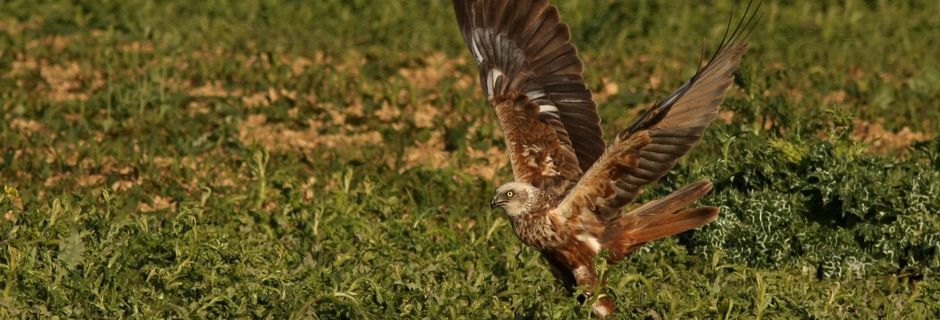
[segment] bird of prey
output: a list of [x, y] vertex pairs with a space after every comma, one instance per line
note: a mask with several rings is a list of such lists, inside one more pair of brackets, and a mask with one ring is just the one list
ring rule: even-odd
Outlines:
[[[491, 203], [492, 208], [501, 208], [508, 216], [515, 234], [527, 245], [540, 251], [556, 277], [571, 291], [580, 286], [586, 296], [591, 297], [597, 278], [593, 260], [601, 250], [609, 250], [609, 262], [615, 263], [647, 242], [697, 228], [716, 219], [719, 209], [715, 207], [684, 209], [711, 190], [713, 185], [707, 181], [695, 183], [626, 213], [621, 210], [633, 201], [645, 186], [663, 177], [683, 155], [702, 139], [704, 131], [714, 119], [747, 46], [747, 39], [755, 24], [759, 3], [752, 12], [750, 3], [733, 31], [728, 31], [706, 65], [666, 98], [653, 105], [630, 126], [618, 134], [609, 145], [605, 145], [595, 104], [582, 76], [582, 63], [570, 38], [569, 28], [560, 21], [557, 8], [544, 0], [453, 0], [460, 31], [478, 66], [482, 90], [498, 117], [506, 142], [515, 181], [501, 185]], [[592, 313], [601, 319], [613, 311], [613, 300], [599, 294], [592, 305]], [[733, 29], [729, 18], [727, 30]]]

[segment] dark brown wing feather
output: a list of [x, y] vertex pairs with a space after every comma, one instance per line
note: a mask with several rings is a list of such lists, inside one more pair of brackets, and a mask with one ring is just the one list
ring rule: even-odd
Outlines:
[[[569, 41], [570, 36], [568, 27], [559, 21], [557, 9], [545, 0], [455, 0], [454, 4], [459, 26], [464, 39], [480, 69], [480, 79], [484, 93], [491, 102], [511, 100], [516, 100], [516, 95], [523, 95], [529, 103], [536, 107], [535, 117], [550, 125], [555, 132], [563, 153], [573, 153], [575, 160], [574, 166], [580, 169], [560, 172], [572, 183], [603, 153], [604, 144], [595, 105], [581, 75], [583, 68], [576, 49]], [[571, 164], [561, 163], [567, 156], [553, 157], [556, 167], [565, 168]], [[530, 170], [513, 164], [514, 169]]]
[[603, 221], [613, 221], [621, 216], [621, 208], [634, 200], [644, 186], [658, 180], [674, 167], [676, 161], [701, 140], [705, 130], [717, 115], [719, 106], [733, 80], [732, 73], [736, 70], [747, 47], [746, 39], [756, 21], [755, 17], [760, 5], [752, 11], [750, 5], [733, 33], [723, 41], [706, 66], [699, 69], [693, 77], [662, 101], [654, 105], [630, 127], [619, 134], [616, 140], [579, 182], [574, 190], [565, 198], [560, 206], [563, 215], [573, 215], [587, 208]]

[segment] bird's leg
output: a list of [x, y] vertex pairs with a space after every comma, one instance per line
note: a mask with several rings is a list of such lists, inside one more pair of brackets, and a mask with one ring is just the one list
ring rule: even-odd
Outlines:
[[[594, 289], [597, 283], [597, 274], [592, 265], [585, 265], [583, 264], [573, 268], [573, 274], [578, 286], [582, 288], [583, 292], [583, 296], [578, 297], [579, 302], [582, 304], [594, 295]], [[612, 300], [608, 297], [604, 296], [596, 300], [592, 306], [592, 314], [596, 317], [602, 319], [609, 315], [613, 312], [614, 306]]]
[[583, 288], [583, 293], [589, 297], [593, 294], [592, 292], [594, 287], [596, 283], [596, 272], [592, 266], [584, 265], [580, 265], [573, 268], [572, 272], [578, 286]]
[[569, 266], [564, 263], [564, 261], [560, 260], [556, 253], [545, 251], [542, 252], [543, 257], [549, 265], [551, 273], [563, 284], [569, 295], [574, 292], [577, 284], [576, 280]]

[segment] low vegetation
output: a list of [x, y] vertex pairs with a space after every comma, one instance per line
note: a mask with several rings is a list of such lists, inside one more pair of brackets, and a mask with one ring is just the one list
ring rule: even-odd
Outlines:
[[[0, 307], [0, 318], [268, 318], [272, 319], [445, 318], [587, 318], [590, 312], [557, 286], [538, 254], [516, 240], [505, 218], [487, 207], [494, 188], [512, 178], [497, 122], [480, 94], [475, 73], [447, 1], [164, 1], [13, 1], [0, 2]], [[617, 266], [602, 266], [621, 318], [859, 318], [924, 319], [940, 315], [940, 137], [940, 59], [940, 6], [934, 1], [766, 1], [763, 16], [732, 92], [703, 143], [642, 197], [645, 201], [697, 180], [712, 179], [716, 189], [701, 203], [722, 207], [720, 219], [704, 228], [650, 244]], [[583, 57], [608, 137], [693, 73], [703, 44], [712, 49], [722, 35], [731, 1], [557, 1]]]

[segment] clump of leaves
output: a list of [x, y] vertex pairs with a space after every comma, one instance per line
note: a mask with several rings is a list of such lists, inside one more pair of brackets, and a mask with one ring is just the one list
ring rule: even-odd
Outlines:
[[843, 135], [823, 139], [819, 137], [740, 131], [738, 137], [726, 149], [725, 160], [701, 168], [704, 174], [716, 177], [716, 192], [705, 200], [723, 208], [721, 219], [694, 236], [708, 253], [719, 249], [733, 261], [752, 266], [777, 266], [807, 263], [817, 267], [819, 276], [861, 276], [870, 272], [906, 273], [919, 278], [928, 275], [940, 265], [940, 219], [936, 214], [940, 208], [940, 176], [935, 165], [938, 142], [923, 143], [903, 158], [893, 155], [873, 155], [862, 152], [863, 146]]

